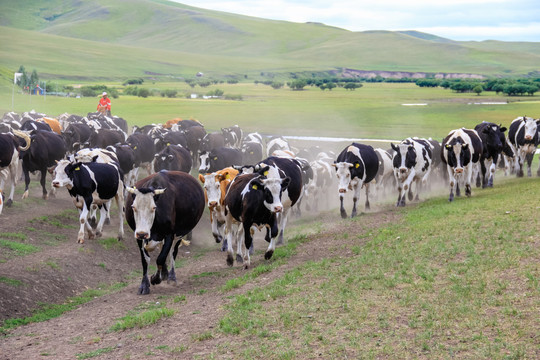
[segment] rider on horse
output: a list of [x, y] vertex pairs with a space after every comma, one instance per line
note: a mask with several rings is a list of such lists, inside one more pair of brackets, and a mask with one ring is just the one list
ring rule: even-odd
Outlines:
[[102, 98], [100, 99], [97, 107], [97, 111], [100, 112], [105, 115], [111, 115], [111, 101], [107, 96], [107, 92], [103, 92], [102, 94]]

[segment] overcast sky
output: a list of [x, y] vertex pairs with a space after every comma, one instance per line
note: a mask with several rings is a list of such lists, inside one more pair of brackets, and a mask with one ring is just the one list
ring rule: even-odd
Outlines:
[[460, 41], [473, 40], [530, 41], [540, 42], [540, 0], [173, 0], [180, 3], [202, 8], [216, 10], [268, 19], [283, 20], [295, 22], [319, 22], [353, 31], [380, 30], [416, 30]]

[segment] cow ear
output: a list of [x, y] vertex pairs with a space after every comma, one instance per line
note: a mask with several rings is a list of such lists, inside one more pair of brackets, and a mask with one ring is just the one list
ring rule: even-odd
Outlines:
[[468, 149], [468, 144], [463, 144], [462, 147], [462, 149]]
[[284, 190], [289, 186], [290, 182], [290, 177], [285, 177], [281, 182], [281, 186], [282, 190]]
[[199, 174], [198, 178], [200, 181], [200, 182], [204, 184], [205, 183], [205, 179], [203, 175], [201, 174]]
[[251, 183], [251, 189], [256, 190], [260, 190], [264, 189], [264, 185], [260, 178], [255, 178], [257, 179], [253, 179]]
[[155, 154], [154, 157], [157, 159], [159, 156], [159, 154]]
[[446, 143], [445, 148], [449, 150], [452, 149], [452, 145], [448, 144], [447, 145]]
[[500, 131], [503, 132], [507, 131], [507, 128], [505, 127], [500, 126]]
[[136, 190], [137, 191], [135, 187], [126, 187], [126, 191], [132, 194], [136, 194]]
[[172, 156], [174, 155], [169, 154], [167, 158], [169, 160], [167, 161], [172, 161], [174, 157]]
[[392, 149], [396, 151], [397, 153], [399, 150], [398, 146], [393, 144], [392, 142], [391, 145]]

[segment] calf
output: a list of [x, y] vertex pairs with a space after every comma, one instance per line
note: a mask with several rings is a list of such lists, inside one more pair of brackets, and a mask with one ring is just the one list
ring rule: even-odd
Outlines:
[[47, 170], [54, 167], [57, 161], [63, 158], [66, 152], [66, 146], [63, 137], [51, 131], [37, 130], [31, 137], [31, 146], [25, 151], [21, 151], [20, 156], [22, 159], [22, 168], [25, 180], [25, 190], [22, 197], [24, 199], [28, 197], [28, 191], [30, 180], [30, 172], [41, 171], [40, 183], [42, 187], [43, 199], [48, 199], [48, 194], [45, 185]]
[[199, 173], [208, 173], [217, 171], [229, 166], [242, 165], [242, 154], [241, 150], [233, 148], [224, 147], [220, 147], [207, 152], [201, 153], [200, 158], [200, 162]]
[[453, 201], [454, 197], [454, 189], [457, 196], [460, 196], [460, 183], [464, 183], [465, 187], [465, 194], [471, 197], [471, 180], [474, 175], [478, 173], [478, 167], [480, 159], [482, 155], [482, 141], [475, 130], [462, 128], [460, 129], [452, 130], [442, 142], [442, 150], [441, 159], [447, 165], [450, 187], [450, 192], [449, 201]]
[[[199, 221], [204, 210], [204, 193], [198, 182], [189, 174], [176, 171], [160, 171], [137, 182], [135, 188], [127, 188], [129, 193], [126, 199], [126, 219], [128, 224], [133, 230], [140, 252], [143, 269], [143, 277], [137, 294], [150, 294], [150, 282], [155, 285], [159, 284], [163, 279], [176, 282], [174, 263], [179, 247], [184, 241], [177, 241], [174, 246], [175, 237], [183, 237], [192, 231]], [[150, 258], [149, 253], [158, 245], [162, 247], [157, 259], [157, 272], [148, 279], [147, 271]], [[173, 244], [174, 250], [171, 255]]]
[[[533, 156], [540, 141], [540, 138], [538, 134], [538, 124], [540, 123], [540, 119], [536, 120], [532, 118], [523, 116], [525, 117], [514, 119], [510, 125], [508, 136], [509, 142], [515, 155], [515, 168], [518, 177], [524, 177], [523, 168], [524, 162], [527, 161], [528, 168], [527, 173], [530, 178], [531, 174], [531, 165]], [[540, 174], [540, 167], [539, 169], [539, 176]]]
[[[411, 202], [414, 198], [418, 200], [421, 186], [426, 184], [431, 170], [432, 158], [432, 148], [429, 142], [425, 139], [409, 138], [404, 140], [398, 145], [391, 144], [394, 151], [393, 160], [394, 175], [398, 185], [398, 198], [396, 206], [405, 206], [405, 196], [408, 192], [408, 197]], [[412, 190], [412, 184], [414, 181], [416, 185], [416, 198]]]
[[503, 151], [503, 147], [506, 141], [504, 133], [507, 129], [501, 125], [497, 125], [489, 122], [483, 122], [474, 127], [482, 141], [482, 155], [480, 159], [482, 188], [493, 187], [494, 176], [497, 166], [499, 157]]
[[191, 169], [192, 165], [191, 155], [189, 151], [183, 147], [178, 145], [170, 145], [165, 147], [162, 151], [155, 155], [154, 166], [154, 171], [158, 172], [161, 170], [166, 170], [179, 171], [189, 173]]
[[[210, 218], [212, 233], [215, 239], [216, 243], [220, 243], [223, 238], [222, 231], [222, 227], [225, 222], [225, 209], [224, 202], [227, 189], [232, 180], [238, 175], [238, 170], [231, 167], [228, 167], [221, 170], [205, 175], [199, 174], [199, 179], [203, 185], [205, 194], [205, 197], [210, 214]], [[227, 242], [224, 240], [222, 247], [222, 251], [225, 251], [227, 247]]]
[[357, 216], [357, 205], [360, 189], [365, 186], [366, 195], [365, 208], [367, 211], [370, 207], [369, 198], [369, 184], [375, 177], [379, 168], [379, 162], [375, 151], [372, 146], [357, 143], [353, 143], [344, 149], [338, 156], [333, 165], [336, 170], [336, 174], [339, 182], [338, 189], [340, 201], [340, 213], [342, 218], [347, 218], [347, 213], [344, 207], [344, 195], [349, 190], [353, 190], [353, 207], [351, 217]]
[[62, 160], [58, 162], [55, 171], [55, 176], [52, 184], [54, 188], [66, 187], [70, 195], [75, 198], [74, 202], [76, 206], [80, 211], [80, 227], [78, 235], [78, 242], [83, 244], [85, 237], [85, 230], [88, 234], [88, 239], [94, 238], [94, 234], [88, 220], [88, 215], [93, 203], [101, 207], [99, 223], [98, 221], [95, 236], [101, 236], [103, 225], [107, 216], [106, 214], [114, 197], [118, 206], [119, 222], [118, 240], [122, 239], [124, 234], [123, 225], [123, 215], [124, 185], [121, 173], [115, 165], [93, 162], [86, 163], [78, 162], [73, 163], [67, 160]]
[[[270, 166], [265, 166], [255, 173], [238, 175], [230, 185], [228, 189], [224, 200], [226, 220], [227, 254], [227, 264], [232, 267], [234, 260], [232, 247], [234, 234], [239, 238], [243, 235], [244, 239], [243, 244], [246, 250], [251, 248], [253, 240], [251, 226], [263, 226], [267, 228], [265, 239], [269, 242], [269, 246], [265, 253], [265, 259], [270, 259], [275, 251], [276, 243], [275, 239], [279, 232], [277, 217], [283, 210], [283, 205], [281, 201], [281, 194], [289, 186], [290, 178], [286, 177], [282, 179], [278, 174], [274, 174], [268, 178], [263, 174], [278, 171]], [[250, 266], [250, 254], [247, 250], [244, 255], [239, 242], [239, 250], [237, 254], [237, 262], [243, 262], [246, 269]], [[236, 226], [238, 230], [234, 231]]]

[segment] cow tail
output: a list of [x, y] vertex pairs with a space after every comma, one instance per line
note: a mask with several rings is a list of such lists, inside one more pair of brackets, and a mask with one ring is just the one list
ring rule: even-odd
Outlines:
[[31, 144], [31, 140], [29, 135], [22, 131], [17, 130], [13, 129], [13, 133], [17, 136], [24, 139], [26, 143], [25, 147], [21, 147], [21, 146], [18, 147], [19, 151], [24, 151], [28, 150]]

